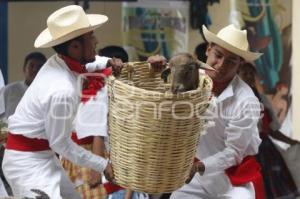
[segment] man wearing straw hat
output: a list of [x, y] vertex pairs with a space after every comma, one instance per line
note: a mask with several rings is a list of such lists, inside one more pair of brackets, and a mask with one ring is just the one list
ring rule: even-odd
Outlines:
[[249, 47], [246, 30], [241, 30], [231, 25], [225, 27], [216, 34], [209, 31], [203, 25], [203, 32], [206, 39], [209, 43], [206, 53], [207, 57], [207, 64], [213, 67], [215, 71], [206, 71], [213, 81], [214, 107], [205, 114], [213, 121], [214, 125], [208, 126], [201, 136], [198, 146], [195, 161], [189, 178], [186, 184], [171, 195], [172, 199], [197, 199], [201, 198], [206, 199], [230, 198], [237, 199], [259, 199], [264, 198], [262, 178], [260, 172], [260, 167], [253, 156], [257, 153], [261, 141], [258, 133], [257, 124], [260, 114], [260, 104], [248, 85], [237, 76], [237, 71], [240, 65], [245, 61], [252, 61], [258, 58], [261, 54], [248, 51]]
[[[109, 19], [106, 16], [97, 14], [86, 14], [80, 6], [72, 5], [57, 10], [48, 17], [47, 23], [48, 27], [38, 36], [35, 42], [35, 47], [40, 48], [53, 47], [57, 54], [53, 55], [43, 66], [21, 100], [14, 114], [8, 120], [9, 132], [3, 163], [3, 169], [5, 176], [12, 188], [14, 196], [19, 197], [35, 197], [35, 189], [42, 191], [47, 194], [50, 198], [57, 199], [63, 198], [68, 199], [75, 199], [81, 197], [76, 192], [73, 185], [66, 175], [56, 156], [57, 153], [66, 158], [79, 165], [91, 168], [96, 171], [103, 172], [108, 180], [113, 180], [112, 168], [108, 161], [85, 150], [76, 144], [71, 140], [72, 122], [79, 102], [81, 90], [77, 88], [77, 84], [80, 74], [88, 72], [84, 65], [89, 62], [94, 61], [96, 53], [95, 51], [97, 40], [92, 31], [99, 27]], [[122, 62], [116, 59], [102, 58], [97, 57], [98, 65], [108, 65], [113, 66], [114, 72], [119, 72]]]

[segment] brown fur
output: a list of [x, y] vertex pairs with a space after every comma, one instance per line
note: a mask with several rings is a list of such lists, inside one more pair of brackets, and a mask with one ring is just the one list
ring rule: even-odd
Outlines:
[[175, 94], [180, 92], [184, 92], [192, 90], [197, 89], [199, 82], [199, 65], [195, 58], [190, 54], [188, 53], [179, 53], [172, 57], [169, 63], [169, 67], [168, 71], [163, 74], [162, 75], [163, 78], [166, 77], [166, 73], [171, 75], [172, 79], [171, 91]]

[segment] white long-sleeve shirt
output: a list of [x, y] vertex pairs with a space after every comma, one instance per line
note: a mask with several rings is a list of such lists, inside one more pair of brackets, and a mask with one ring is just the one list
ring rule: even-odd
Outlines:
[[207, 118], [212, 120], [214, 124], [208, 126], [202, 134], [199, 141], [196, 156], [205, 164], [205, 171], [199, 182], [204, 189], [208, 190], [208, 192], [222, 193], [222, 191], [226, 191], [228, 187], [225, 183], [229, 183], [228, 178], [224, 172], [227, 168], [237, 165], [242, 161], [245, 156], [257, 154], [259, 145], [261, 143], [257, 126], [260, 115], [260, 103], [253, 93], [250, 87], [237, 76], [236, 76], [222, 93], [214, 99], [214, 103], [205, 114]]
[[[71, 140], [70, 134], [73, 129], [73, 120], [76, 113], [80, 97], [81, 88], [77, 82], [78, 78], [78, 74], [72, 72], [61, 58], [57, 55], [52, 55], [41, 69], [36, 77], [24, 95], [16, 109], [15, 114], [8, 118], [8, 127], [10, 132], [16, 134], [21, 134], [27, 137], [47, 139], [52, 150], [68, 159], [76, 164], [102, 172], [106, 167], [108, 161], [101, 157], [93, 154], [79, 146]], [[107, 58], [104, 58], [103, 62], [106, 66]]]

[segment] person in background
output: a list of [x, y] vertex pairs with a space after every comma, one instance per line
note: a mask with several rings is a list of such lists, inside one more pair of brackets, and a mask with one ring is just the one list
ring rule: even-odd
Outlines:
[[[125, 189], [121, 187], [110, 182], [105, 182], [104, 180], [104, 187], [107, 194], [107, 199], [145, 199], [149, 198], [148, 194], [137, 192], [127, 189]], [[125, 63], [129, 61], [129, 57], [128, 54], [124, 48], [120, 46], [111, 45], [105, 47], [101, 49], [99, 49], [98, 54], [103, 56], [119, 58], [120, 59]], [[153, 64], [156, 65], [155, 61]]]
[[111, 45], [98, 50], [98, 55], [103, 56], [109, 57], [113, 58], [113, 57], [121, 59], [124, 63], [128, 62], [129, 58], [128, 54], [123, 47], [119, 46]]
[[[50, 198], [57, 199], [77, 199], [81, 198], [75, 189], [74, 185], [67, 176], [57, 157], [57, 154], [62, 156], [81, 166], [88, 167], [98, 172], [104, 172], [104, 174], [109, 181], [114, 181], [112, 167], [108, 160], [100, 156], [91, 153], [73, 142], [71, 138], [71, 133], [73, 129], [73, 121], [76, 114], [80, 99], [80, 88], [78, 88], [78, 80], [92, 69], [97, 69], [97, 65], [89, 68], [86, 64], [96, 60], [96, 46], [98, 42], [93, 31], [101, 26], [108, 20], [108, 16], [97, 14], [86, 14], [81, 6], [73, 5], [69, 5], [57, 10], [50, 15], [47, 20], [47, 28], [39, 34], [35, 41], [34, 46], [37, 48], [45, 48], [52, 47], [56, 53], [47, 60], [25, 93], [13, 115], [8, 118], [8, 127], [9, 131], [2, 166], [4, 174], [12, 189], [15, 197], [27, 197], [31, 198], [36, 196], [36, 192], [42, 193]], [[99, 57], [97, 60], [101, 66], [111, 66], [113, 71], [116, 75], [120, 72], [123, 65], [121, 60]]]
[[288, 109], [288, 103], [286, 98], [287, 98], [289, 91], [288, 85], [286, 83], [282, 82], [278, 82], [276, 85], [276, 90], [274, 94], [267, 95], [268, 98], [272, 104], [273, 109], [281, 125], [284, 120], [286, 116]]
[[250, 52], [247, 37], [247, 31], [238, 29], [233, 25], [228, 25], [220, 30], [217, 34], [212, 33], [203, 25], [203, 31], [205, 38], [209, 43], [206, 51], [207, 59], [206, 63], [215, 69], [215, 71], [205, 71], [208, 76], [213, 80], [213, 90], [212, 105], [204, 116], [210, 119], [214, 124], [207, 127], [201, 135], [198, 145], [195, 160], [189, 177], [186, 184], [171, 194], [171, 199], [219, 199], [223, 198], [240, 199], [261, 199], [264, 197], [263, 186], [263, 180], [260, 171], [260, 167], [255, 158], [255, 154], [257, 154], [260, 141], [257, 125], [260, 114], [260, 106], [259, 102], [248, 85], [238, 77], [237, 73], [240, 66], [246, 61], [253, 61], [260, 57], [261, 53]]
[[250, 63], [244, 63], [239, 69], [239, 76], [250, 86], [261, 102], [264, 106], [261, 120], [259, 124], [259, 129], [260, 135], [262, 142], [259, 148], [259, 151], [256, 157], [262, 167], [262, 171], [264, 182], [265, 193], [267, 199], [280, 198], [292, 199], [297, 197], [299, 194], [296, 185], [290, 172], [281, 154], [276, 147], [270, 137], [285, 143], [291, 145], [299, 144], [300, 142], [292, 139], [284, 135], [280, 130], [281, 125], [273, 109], [272, 104], [267, 96], [257, 91], [256, 86], [259, 82], [259, 78], [254, 65]]
[[[14, 113], [17, 106], [19, 102], [23, 96], [25, 92], [32, 82], [43, 64], [47, 61], [45, 55], [39, 52], [32, 52], [27, 55], [26, 56], [24, 61], [23, 68], [24, 80], [22, 81], [14, 82], [7, 85], [0, 90], [0, 98], [1, 100], [0, 104], [2, 104], [0, 110], [0, 120], [5, 124], [8, 118]], [[4, 177], [3, 173], [1, 168], [1, 178], [2, 178], [7, 191], [11, 195], [12, 193], [10, 188]], [[2, 165], [2, 161], [3, 157], [4, 149], [3, 145], [1, 143], [1, 149], [0, 155], [1, 153], [0, 165]]]
[[[99, 82], [98, 86], [95, 91], [91, 91], [91, 87], [87, 86], [83, 88], [81, 101], [78, 108], [77, 114], [73, 123], [74, 127], [74, 130], [71, 137], [74, 142], [84, 148], [90, 151], [94, 154], [105, 158], [105, 150], [104, 137], [107, 136], [107, 125], [108, 103], [107, 88], [104, 78], [110, 75], [111, 71], [104, 67], [101, 71], [101, 76], [86, 76], [90, 81]], [[66, 158], [62, 157], [61, 161], [63, 166], [71, 180], [75, 185], [77, 190], [83, 199], [104, 199], [105, 195], [101, 180], [101, 174], [95, 170], [75, 164], [70, 161]], [[95, 95], [90, 93], [96, 92]]]
[[[108, 109], [108, 102], [107, 87], [105, 84], [105, 78], [112, 74], [104, 67], [101, 68], [97, 67], [101, 75], [99, 76], [94, 76], [95, 72], [88, 78], [94, 82], [93, 86], [96, 90], [91, 90], [89, 86], [82, 89], [82, 98], [75, 118], [74, 125], [75, 130], [72, 134], [72, 140], [76, 143], [95, 154], [104, 157], [109, 157], [108, 153], [105, 147], [104, 139], [107, 139], [108, 135], [107, 123]], [[91, 169], [77, 165], [62, 157], [62, 164], [69, 176], [71, 180], [75, 185], [82, 198], [87, 199], [91, 198], [96, 199], [105, 197], [109, 199], [143, 199], [149, 198], [147, 194], [127, 190], [102, 178], [104, 183], [102, 187], [101, 175], [97, 172]], [[128, 61], [128, 54], [122, 47], [116, 46], [107, 46], [99, 51], [99, 55], [112, 58], [121, 59], [123, 63]], [[96, 62], [86, 64], [86, 66], [97, 64], [97, 60], [99, 56], [96, 56]], [[96, 95], [85, 95], [93, 93]]]
[[200, 61], [205, 62], [206, 62], [207, 58], [206, 54], [206, 50], [208, 46], [208, 43], [206, 42], [204, 42], [199, 44], [195, 47], [194, 52], [194, 54]]
[[22, 81], [14, 82], [7, 85], [2, 89], [0, 91], [0, 99], [3, 99], [4, 107], [4, 111], [3, 109], [0, 113], [0, 119], [6, 119], [15, 112], [15, 110], [19, 102], [23, 96], [25, 92], [32, 82], [43, 64], [47, 61], [45, 55], [39, 52], [31, 52], [26, 56], [24, 61], [23, 68], [24, 80]]
[[[112, 74], [104, 67], [98, 68], [103, 76], [93, 76], [87, 77], [101, 84], [93, 84], [103, 86], [97, 87], [95, 96], [85, 96], [85, 93], [91, 93], [89, 87], [83, 88], [82, 93], [82, 97], [74, 123], [74, 128], [75, 130], [72, 134], [72, 140], [79, 145], [90, 151], [94, 154], [103, 157], [107, 157], [104, 140], [108, 135], [107, 123], [108, 109], [108, 102], [107, 87], [105, 84], [105, 78]], [[77, 165], [65, 158], [62, 158], [62, 164], [69, 176], [71, 180], [75, 185], [77, 190], [83, 199], [104, 199], [108, 194], [108, 198], [115, 191], [121, 190], [122, 188], [109, 182], [106, 182], [103, 187], [100, 173], [88, 168]], [[102, 56], [121, 59], [123, 63], [128, 61], [128, 55], [124, 49], [117, 46], [109, 46], [99, 50], [99, 55]], [[121, 198], [125, 198], [125, 193]]]

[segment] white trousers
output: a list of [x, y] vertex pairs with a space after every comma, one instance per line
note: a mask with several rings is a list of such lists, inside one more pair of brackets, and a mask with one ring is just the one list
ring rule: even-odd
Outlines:
[[4, 183], [3, 184], [1, 177], [0, 180], [0, 198], [4, 198], [8, 196], [7, 191], [6, 191]]
[[170, 199], [242, 199], [255, 199], [255, 191], [252, 183], [248, 183], [244, 186], [229, 186], [228, 190], [224, 193], [220, 194], [212, 194], [207, 192], [205, 188], [201, 186], [196, 175], [198, 175], [197, 173], [195, 176], [189, 184], [185, 184], [184, 186], [172, 193]]
[[2, 167], [5, 176], [12, 189], [14, 196], [22, 198], [25, 197], [32, 197], [34, 198], [38, 195], [30, 189], [36, 189], [40, 190], [44, 192], [52, 199], [81, 199], [80, 195], [77, 193], [73, 184], [69, 179], [59, 161], [55, 155], [53, 151], [29, 152], [23, 152], [12, 150], [5, 150]]

